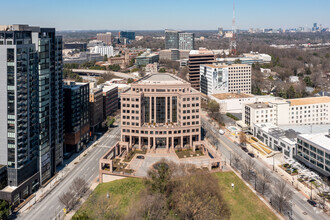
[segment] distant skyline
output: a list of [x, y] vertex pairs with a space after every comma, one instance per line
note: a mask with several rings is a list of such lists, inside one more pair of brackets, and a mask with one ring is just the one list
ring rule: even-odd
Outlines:
[[[161, 30], [165, 29], [198, 30], [215, 30], [219, 27], [226, 29], [231, 29], [232, 23], [232, 16], [233, 0], [165, 0], [161, 1], [153, 0], [128, 0], [124, 1], [100, 0], [52, 0], [16, 0], [14, 1], [6, 1], [1, 3], [0, 25], [19, 24], [26, 24], [47, 27], [54, 27], [58, 30]], [[236, 29], [261, 28], [283, 28], [312, 27], [313, 23], [322, 24], [323, 27], [330, 27], [330, 14], [328, 11], [330, 7], [330, 0], [278, 0], [274, 1], [256, 0], [235, 0], [236, 14]]]

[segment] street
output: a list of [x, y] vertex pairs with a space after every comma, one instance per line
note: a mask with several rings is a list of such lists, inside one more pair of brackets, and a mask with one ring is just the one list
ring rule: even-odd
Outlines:
[[[329, 219], [325, 215], [318, 210], [307, 203], [307, 199], [289, 184], [287, 185], [293, 193], [292, 200], [293, 205], [292, 208], [292, 219], [302, 219], [300, 220], [313, 219], [323, 220]], [[238, 146], [230, 140], [225, 136], [218, 133], [216, 128], [212, 125], [202, 116], [202, 125], [208, 132], [212, 132], [214, 136], [221, 140], [221, 147], [216, 147], [225, 157], [228, 163], [234, 152], [236, 154], [244, 160], [248, 160], [249, 156]], [[263, 163], [257, 159], [253, 159], [255, 163], [255, 168], [260, 170], [267, 166]], [[272, 178], [278, 181], [284, 181], [278, 175], [268, 168], [267, 168]]]
[[114, 144], [119, 140], [120, 127], [116, 127], [109, 133], [105, 133], [100, 139], [100, 143], [86, 155], [68, 174], [44, 199], [37, 203], [33, 205], [31, 209], [24, 212], [18, 215], [18, 219], [39, 220], [54, 219], [57, 214], [63, 211], [64, 206], [59, 202], [58, 198], [61, 194], [70, 190], [70, 187], [73, 181], [77, 177], [82, 177], [87, 180], [90, 185], [94, 179], [98, 176], [99, 160], [104, 153]]

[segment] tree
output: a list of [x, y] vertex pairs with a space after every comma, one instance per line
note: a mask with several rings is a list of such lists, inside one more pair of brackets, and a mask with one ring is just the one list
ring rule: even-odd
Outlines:
[[63, 204], [68, 210], [69, 211], [73, 208], [74, 208], [75, 205], [77, 201], [76, 196], [73, 192], [69, 191], [67, 192], [66, 192], [60, 195], [58, 198], [61, 204]]
[[180, 218], [181, 219], [230, 219], [230, 211], [227, 204], [225, 202], [221, 193], [217, 178], [209, 173], [202, 172], [198, 172], [184, 178], [180, 178], [177, 182], [176, 186], [173, 190], [171, 201], [171, 205]]
[[166, 69], [164, 68], [160, 68], [158, 72], [161, 73], [165, 73], [166, 71]]
[[103, 61], [108, 61], [108, 59], [107, 55], [104, 55], [104, 57]]
[[208, 110], [211, 112], [212, 116], [213, 116], [215, 112], [219, 112], [220, 108], [219, 103], [212, 99], [212, 101], [211, 99], [208, 103]]
[[10, 214], [10, 208], [11, 208], [9, 203], [8, 202], [4, 200], [0, 200], [0, 219], [6, 220]]
[[246, 144], [247, 143], [247, 139], [246, 134], [242, 131], [241, 130], [239, 138], [240, 140], [241, 145], [242, 144]]
[[140, 201], [133, 204], [132, 205], [129, 209], [129, 213], [126, 219], [132, 219], [143, 220], [147, 219], [150, 220], [167, 219], [168, 213], [167, 200], [165, 195], [160, 193], [156, 193], [150, 194], [146, 191], [143, 191], [141, 194], [139, 199]]
[[108, 127], [112, 127], [115, 121], [115, 118], [113, 117], [108, 116], [107, 119], [107, 121], [106, 122]]
[[242, 177], [247, 180], [250, 181], [253, 175], [254, 171], [255, 164], [253, 160], [250, 158], [248, 158], [248, 160], [242, 164]]
[[80, 197], [82, 197], [87, 190], [87, 183], [85, 179], [81, 177], [78, 177], [74, 179], [72, 185], [71, 184], [71, 189]]
[[233, 154], [232, 159], [232, 163], [234, 167], [238, 170], [240, 166], [241, 162], [241, 161], [240, 157], [236, 154]]
[[258, 179], [257, 183], [258, 183], [257, 185], [257, 189], [263, 196], [267, 190], [268, 190], [271, 176], [270, 175], [268, 171], [264, 168], [263, 167], [261, 171], [257, 173], [257, 179]]
[[127, 83], [129, 84], [135, 81], [131, 78], [128, 78]]
[[282, 213], [285, 209], [289, 209], [290, 205], [289, 201], [292, 199], [292, 191], [288, 188], [286, 183], [283, 181], [281, 181], [276, 184], [275, 185], [275, 189], [272, 196], [272, 204], [276, 209], [277, 207], [278, 211]]
[[168, 164], [163, 161], [164, 162], [159, 162], [159, 166], [158, 169], [150, 169], [148, 172], [148, 180], [147, 178], [146, 183], [151, 189], [151, 190], [157, 193], [162, 193], [163, 195], [166, 191], [167, 193], [168, 186], [171, 179], [171, 171], [169, 168]]
[[287, 91], [286, 94], [287, 94], [287, 98], [290, 99], [295, 98], [296, 91], [295, 90], [293, 86], [291, 85]]
[[98, 86], [100, 84], [102, 84], [106, 82], [104, 78], [99, 78], [97, 82]]

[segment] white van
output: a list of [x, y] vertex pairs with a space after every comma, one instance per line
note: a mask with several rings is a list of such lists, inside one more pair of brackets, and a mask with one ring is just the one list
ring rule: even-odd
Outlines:
[[225, 133], [225, 131], [221, 129], [219, 130], [219, 134], [224, 135]]

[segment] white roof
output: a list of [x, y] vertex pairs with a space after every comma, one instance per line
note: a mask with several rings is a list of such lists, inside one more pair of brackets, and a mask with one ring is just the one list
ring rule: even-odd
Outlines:
[[328, 135], [330, 134], [327, 132], [323, 132], [325, 133], [311, 134], [302, 134], [297, 137], [301, 137], [323, 148], [329, 152], [330, 150], [330, 137]]

